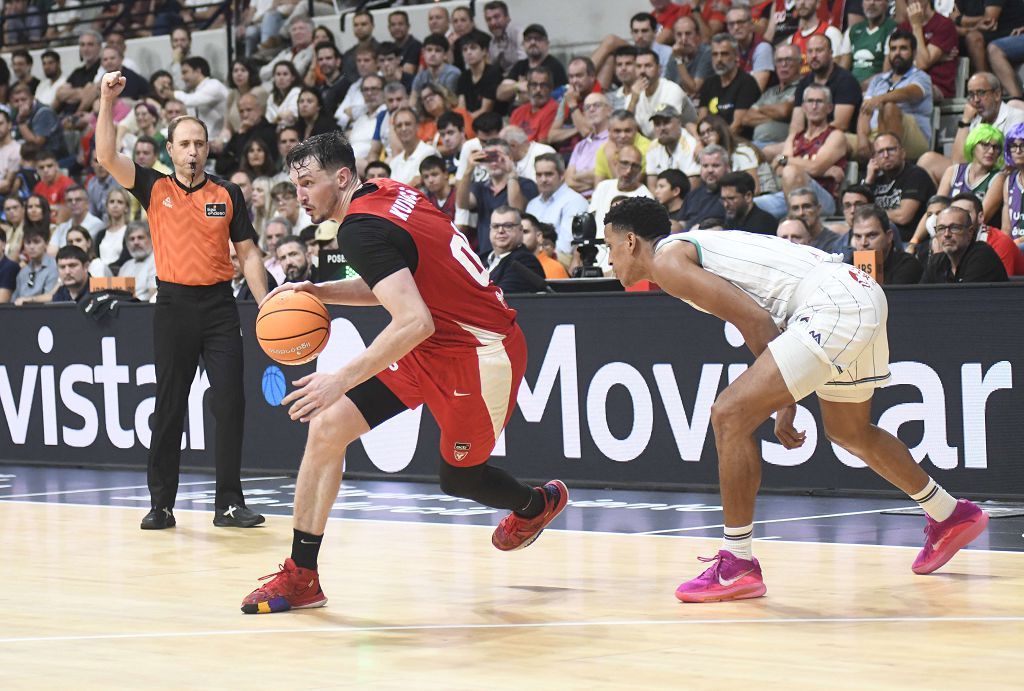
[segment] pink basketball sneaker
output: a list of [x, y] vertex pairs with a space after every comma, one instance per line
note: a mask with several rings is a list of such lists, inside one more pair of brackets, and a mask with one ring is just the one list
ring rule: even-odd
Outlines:
[[980, 535], [987, 526], [990, 517], [976, 505], [965, 499], [959, 499], [953, 513], [945, 521], [937, 522], [927, 516], [927, 524], [924, 530], [926, 537], [925, 545], [915, 560], [912, 567], [913, 572], [920, 575], [931, 573], [945, 564], [960, 550]]
[[698, 557], [701, 562], [713, 562], [713, 565], [696, 578], [680, 585], [675, 592], [676, 597], [683, 602], [716, 602], [756, 598], [765, 595], [766, 591], [758, 561], [754, 559], [748, 561], [738, 558], [726, 550], [720, 550], [716, 556], [711, 558]]

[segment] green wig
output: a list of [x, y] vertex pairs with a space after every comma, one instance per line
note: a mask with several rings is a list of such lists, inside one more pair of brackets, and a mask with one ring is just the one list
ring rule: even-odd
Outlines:
[[1004, 166], [1003, 146], [1004, 136], [1001, 130], [992, 125], [982, 123], [970, 131], [966, 140], [964, 147], [964, 152], [965, 160], [969, 163], [973, 162], [973, 152], [976, 145], [982, 142], [995, 142], [998, 146], [999, 155], [994, 166], [995, 171], [1001, 170]]

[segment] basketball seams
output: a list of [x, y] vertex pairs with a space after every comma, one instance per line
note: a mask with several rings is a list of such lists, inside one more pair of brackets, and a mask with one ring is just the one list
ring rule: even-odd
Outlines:
[[264, 319], [274, 315], [290, 312], [298, 312], [310, 314], [315, 316], [322, 317], [325, 321], [329, 321], [329, 317], [325, 310], [323, 311], [317, 311], [298, 308], [293, 308], [289, 307], [275, 310], [258, 316], [256, 322], [257, 325]]
[[257, 334], [258, 340], [262, 342], [274, 342], [287, 340], [300, 339], [305, 336], [316, 333], [318, 331], [322, 331], [326, 332], [329, 330], [326, 327], [320, 326], [303, 333], [296, 334], [274, 338], [262, 337]]

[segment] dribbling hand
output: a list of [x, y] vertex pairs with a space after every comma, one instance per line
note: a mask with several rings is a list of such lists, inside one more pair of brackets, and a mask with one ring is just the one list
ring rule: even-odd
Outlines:
[[110, 100], [118, 98], [125, 88], [126, 83], [126, 79], [119, 71], [107, 73], [102, 77], [100, 83], [101, 86], [100, 97], [106, 100]]
[[314, 283], [309, 281], [305, 281], [297, 283], [285, 283], [278, 286], [266, 294], [264, 298], [260, 303], [261, 308], [271, 297], [283, 291], [292, 290], [298, 292], [307, 292], [317, 296], [317, 290], [318, 286]]

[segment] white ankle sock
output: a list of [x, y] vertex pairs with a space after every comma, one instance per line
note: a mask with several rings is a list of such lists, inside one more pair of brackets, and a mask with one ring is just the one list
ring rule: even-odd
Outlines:
[[729, 552], [738, 558], [746, 560], [752, 560], [752, 540], [753, 524], [739, 527], [725, 527], [722, 545], [721, 549]]
[[957, 500], [949, 494], [930, 477], [928, 483], [920, 492], [910, 496], [934, 521], [941, 522], [949, 518], [956, 508]]

